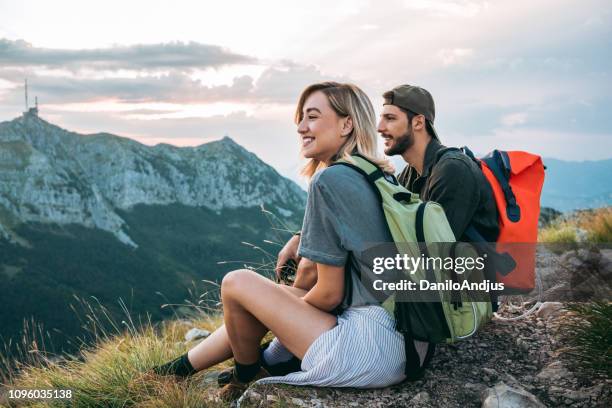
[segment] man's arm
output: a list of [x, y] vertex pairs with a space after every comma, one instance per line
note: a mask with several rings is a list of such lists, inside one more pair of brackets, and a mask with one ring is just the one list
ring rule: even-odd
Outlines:
[[477, 184], [477, 181], [468, 164], [464, 162], [460, 159], [451, 157], [443, 159], [433, 167], [429, 182], [430, 187], [427, 200], [437, 202], [443, 207], [452, 230], [457, 240], [459, 240], [469, 225], [478, 207], [480, 200], [480, 191]]

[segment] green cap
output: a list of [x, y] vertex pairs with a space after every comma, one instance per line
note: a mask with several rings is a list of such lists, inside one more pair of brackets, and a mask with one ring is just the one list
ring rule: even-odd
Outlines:
[[390, 95], [386, 95], [384, 105], [394, 105], [417, 114], [423, 115], [428, 122], [434, 138], [439, 139], [433, 125], [435, 117], [435, 106], [433, 98], [429, 92], [421, 87], [409, 85], [401, 85], [394, 88], [390, 91]]

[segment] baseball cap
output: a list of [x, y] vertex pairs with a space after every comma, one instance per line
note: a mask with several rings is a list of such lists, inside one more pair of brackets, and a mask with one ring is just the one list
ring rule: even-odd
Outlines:
[[394, 88], [390, 91], [390, 97], [385, 98], [384, 105], [394, 105], [417, 114], [420, 114], [424, 116], [429, 125], [434, 137], [439, 140], [437, 133], [433, 125], [435, 117], [435, 106], [433, 98], [429, 92], [421, 87], [410, 85], [401, 85]]

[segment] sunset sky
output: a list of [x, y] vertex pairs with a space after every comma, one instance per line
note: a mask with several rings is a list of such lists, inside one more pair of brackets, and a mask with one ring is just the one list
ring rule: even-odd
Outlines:
[[445, 145], [468, 145], [482, 154], [494, 148], [529, 150], [550, 157], [572, 160], [612, 158], [612, 3], [608, 1], [450, 1], [263, 1], [52, 1], [0, 1], [0, 121], [16, 118], [24, 109], [23, 80], [28, 78], [32, 103], [37, 94], [42, 118], [67, 129], [87, 133], [103, 131], [135, 139], [146, 144], [167, 143], [192, 147], [228, 135], [287, 176], [295, 178], [299, 160], [296, 128], [292, 120], [296, 99], [305, 85], [322, 80], [354, 81], [368, 93], [379, 113], [383, 92], [401, 83], [418, 84], [433, 93], [437, 108], [436, 127]]

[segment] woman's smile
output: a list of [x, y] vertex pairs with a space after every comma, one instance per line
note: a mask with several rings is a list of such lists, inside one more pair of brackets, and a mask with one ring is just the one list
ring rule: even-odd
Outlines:
[[314, 137], [310, 136], [306, 136], [302, 137], [302, 147], [304, 148], [311, 144], [315, 139]]

